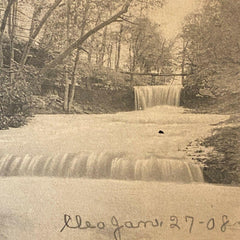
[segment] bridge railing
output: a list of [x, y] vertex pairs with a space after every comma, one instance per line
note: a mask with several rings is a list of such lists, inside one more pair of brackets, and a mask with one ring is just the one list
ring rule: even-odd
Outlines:
[[[168, 74], [150, 73], [141, 73], [135, 72], [121, 71], [121, 73], [126, 74], [130, 76], [130, 81], [132, 86], [136, 85], [140, 85], [137, 83], [139, 82], [138, 79], [134, 78], [134, 76], [140, 76], [138, 77], [145, 76], [150, 77], [150, 85], [161, 85], [172, 84], [174, 81], [176, 76], [177, 77], [182, 77], [182, 81], [184, 77], [188, 75], [186, 74], [179, 73], [173, 74]], [[159, 77], [161, 78], [160, 81], [157, 81], [157, 77]]]

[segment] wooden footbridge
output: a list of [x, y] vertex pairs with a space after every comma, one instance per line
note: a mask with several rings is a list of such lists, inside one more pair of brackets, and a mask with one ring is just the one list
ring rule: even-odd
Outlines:
[[134, 85], [135, 81], [134, 80], [134, 76], [147, 76], [151, 77], [151, 85], [156, 85], [156, 77], [163, 77], [164, 79], [165, 80], [161, 81], [161, 84], [166, 84], [165, 76], [166, 77], [182, 77], [182, 81], [185, 79], [183, 78], [189, 74], [183, 73], [168, 74], [152, 73], [143, 73], [135, 72], [121, 71], [121, 73], [125, 74], [130, 75], [130, 80], [133, 85]]

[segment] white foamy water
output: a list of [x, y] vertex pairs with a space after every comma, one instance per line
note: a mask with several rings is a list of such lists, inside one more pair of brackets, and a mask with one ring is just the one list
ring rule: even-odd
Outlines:
[[[240, 226], [239, 222], [240, 210], [239, 206], [240, 194], [239, 188], [211, 185], [193, 182], [203, 182], [201, 168], [189, 160], [183, 150], [188, 142], [210, 133], [211, 128], [210, 124], [225, 120], [226, 116], [210, 115], [184, 114], [182, 108], [166, 106], [161, 106], [141, 111], [104, 115], [39, 115], [32, 119], [28, 126], [17, 129], [1, 131], [0, 140], [0, 175], [0, 239], [21, 240], [63, 239], [104, 240], [157, 240], [161, 239], [170, 240], [213, 240], [238, 239]], [[77, 223], [75, 216], [81, 217], [82, 222], [81, 227], [86, 227], [86, 221], [90, 222], [92, 227], [101, 222], [105, 229], [94, 228], [88, 229], [71, 229], [66, 227], [60, 232], [64, 225], [64, 214], [70, 215], [72, 221], [68, 223], [75, 228]], [[122, 227], [114, 236], [116, 224]], [[131, 223], [140, 227], [136, 229], [128, 228]], [[164, 131], [163, 135], [158, 134], [159, 129]], [[151, 223], [158, 223], [156, 228]], [[188, 182], [184, 184], [179, 182]]]
[[138, 86], [134, 87], [135, 103], [135, 110], [137, 110], [149, 108], [155, 106], [162, 105], [166, 105], [179, 106], [180, 104], [180, 97], [182, 86], [180, 85], [161, 85], [159, 86]]
[[[1, 132], [0, 139], [2, 143], [0, 147], [1, 158], [0, 163], [0, 176], [47, 176], [70, 177], [107, 178], [117, 179], [146, 180], [185, 182], [203, 182], [201, 167], [197, 164], [189, 161], [183, 150], [188, 142], [207, 134], [211, 128], [210, 124], [226, 119], [226, 116], [210, 115], [184, 114], [182, 108], [167, 106], [160, 106], [142, 111], [105, 115], [39, 115], [32, 119], [29, 125], [21, 128]], [[164, 134], [158, 134], [159, 129], [164, 130]]]

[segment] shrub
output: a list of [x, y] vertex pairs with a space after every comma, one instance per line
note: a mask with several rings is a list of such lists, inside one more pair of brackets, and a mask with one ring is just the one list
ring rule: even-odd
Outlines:
[[126, 75], [116, 71], [109, 68], [97, 65], [91, 65], [81, 64], [79, 67], [78, 72], [76, 75], [78, 80], [81, 80], [77, 82], [84, 87], [85, 86], [92, 88], [94, 86], [107, 89], [118, 89], [129, 85], [129, 77]]
[[209, 182], [216, 183], [233, 184], [240, 183], [240, 160], [239, 156], [240, 152], [240, 127], [226, 127], [217, 129], [217, 133], [207, 138], [203, 143], [206, 147], [210, 146], [214, 148], [214, 152], [210, 153], [208, 158], [205, 162], [206, 167], [204, 171], [205, 177]]
[[31, 108], [32, 94], [29, 88], [29, 84], [25, 81], [24, 76], [17, 74], [10, 80], [8, 72], [1, 72], [0, 75], [0, 129], [6, 129], [9, 127], [18, 127], [26, 123], [26, 117], [31, 115]]

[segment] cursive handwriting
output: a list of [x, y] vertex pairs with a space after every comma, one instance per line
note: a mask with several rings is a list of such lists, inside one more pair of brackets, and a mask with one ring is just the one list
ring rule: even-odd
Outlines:
[[105, 227], [105, 223], [103, 222], [99, 222], [95, 225], [92, 225], [90, 221], [85, 221], [85, 225], [83, 226], [82, 220], [81, 216], [77, 215], [75, 217], [75, 225], [73, 225], [73, 221], [70, 215], [64, 214], [64, 223], [65, 223], [63, 227], [60, 232], [62, 232], [66, 227], [72, 229], [78, 229], [82, 230], [98, 228], [100, 230], [104, 229]]
[[[170, 216], [169, 221], [165, 221], [157, 219], [149, 220], [140, 220], [135, 222], [128, 220], [122, 223], [121, 224], [116, 216], [112, 216], [109, 222], [113, 229], [113, 234], [114, 240], [122, 240], [122, 229], [131, 229], [136, 230], [140, 228], [160, 228], [167, 227], [170, 229], [174, 229], [180, 231], [182, 227], [179, 222], [180, 217], [172, 215], [174, 216]], [[205, 221], [199, 220], [198, 221], [192, 216], [185, 216], [183, 217], [185, 224], [188, 224], [188, 231], [190, 235], [196, 225], [196, 224], [204, 226], [207, 231], [212, 231], [217, 228], [222, 233], [226, 232], [227, 228], [231, 228], [238, 229], [240, 226], [240, 221], [235, 223], [231, 224], [229, 219], [227, 215], [222, 215], [221, 222], [217, 227], [215, 218], [210, 218]], [[83, 221], [81, 215], [76, 215], [72, 218], [70, 215], [64, 214], [64, 224], [60, 231], [61, 232], [67, 229], [90, 230], [92, 229], [103, 230], [108, 226], [104, 221], [100, 221], [96, 223], [93, 223], [88, 220]]]

